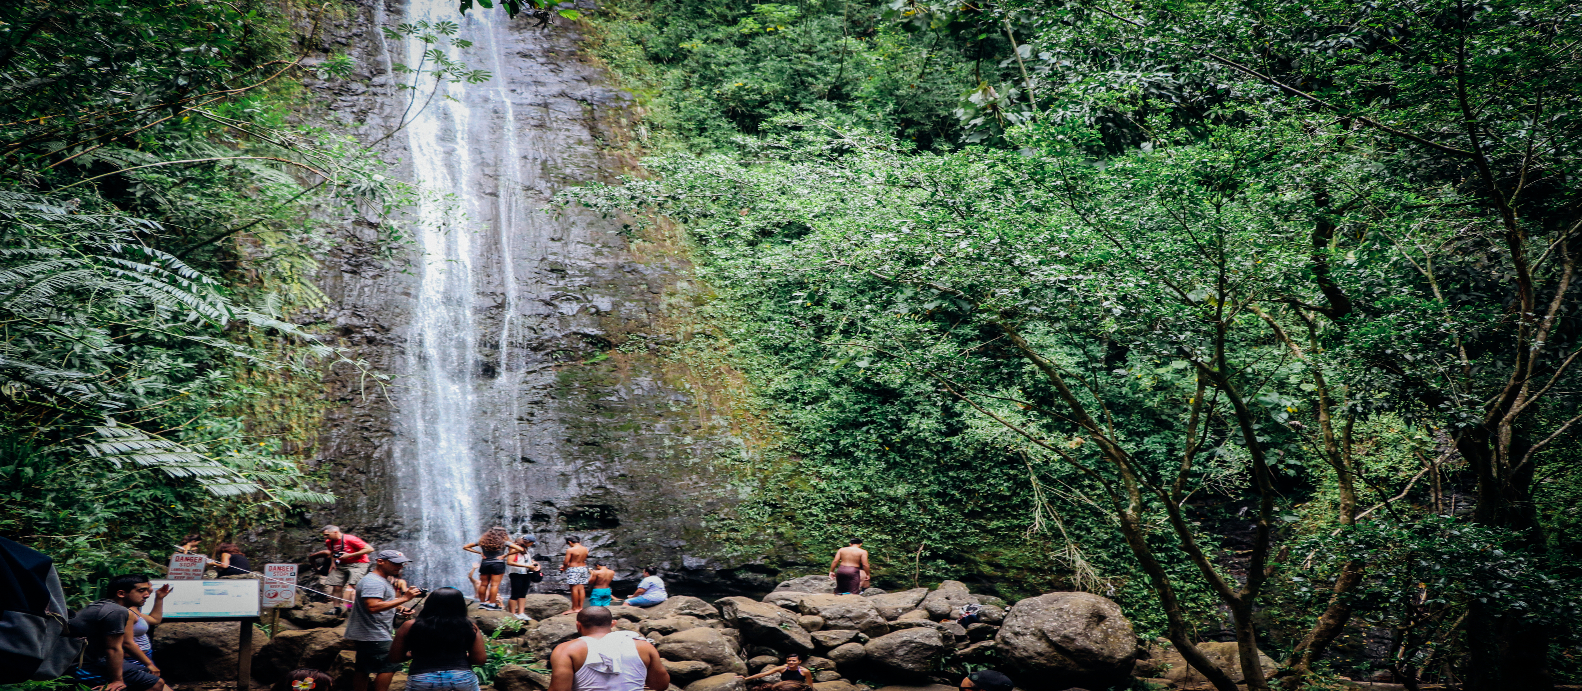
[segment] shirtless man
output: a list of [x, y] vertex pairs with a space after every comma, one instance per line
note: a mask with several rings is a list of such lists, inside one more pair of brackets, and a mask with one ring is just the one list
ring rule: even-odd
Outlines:
[[590, 573], [588, 587], [590, 591], [588, 602], [589, 606], [596, 606], [609, 607], [612, 601], [612, 594], [611, 585], [616, 574], [613, 570], [601, 563], [596, 563], [593, 569]]
[[572, 603], [571, 612], [576, 613], [581, 611], [584, 605], [586, 597], [584, 587], [589, 582], [590, 574], [587, 564], [588, 548], [582, 545], [578, 536], [569, 536], [565, 539], [568, 545], [561, 568], [565, 582], [570, 587]]
[[611, 612], [605, 607], [589, 606], [576, 615], [576, 628], [581, 637], [557, 646], [551, 654], [551, 678], [548, 691], [642, 691], [645, 687], [651, 689], [665, 689], [670, 687], [670, 676], [654, 646], [635, 632], [613, 630]]
[[835, 594], [858, 594], [869, 580], [871, 572], [867, 551], [862, 548], [862, 540], [854, 537], [848, 546], [836, 551], [828, 576], [836, 582]]

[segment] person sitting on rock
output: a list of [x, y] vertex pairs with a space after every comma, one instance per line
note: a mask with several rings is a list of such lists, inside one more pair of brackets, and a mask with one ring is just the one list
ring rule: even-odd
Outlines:
[[761, 679], [766, 679], [759, 684], [766, 686], [772, 685], [778, 682], [793, 682], [805, 684], [812, 684], [812, 671], [802, 666], [802, 657], [796, 653], [789, 653], [785, 659], [785, 664], [767, 668], [755, 675], [742, 677], [744, 681], [751, 683]]
[[590, 572], [589, 581], [590, 594], [588, 601], [589, 605], [606, 607], [610, 606], [612, 599], [612, 592], [611, 585], [616, 574], [613, 570], [601, 563], [596, 563], [594, 569]]
[[664, 582], [657, 574], [656, 568], [650, 566], [643, 568], [642, 572], [644, 576], [633, 595], [625, 600], [624, 604], [628, 606], [641, 607], [649, 607], [660, 604], [668, 599]]
[[589, 605], [576, 614], [575, 626], [581, 637], [558, 645], [551, 654], [551, 680], [547, 691], [641, 691], [645, 686], [650, 689], [670, 689], [670, 676], [655, 646], [634, 632], [613, 630], [613, 618], [608, 608]]
[[994, 670], [981, 670], [967, 675], [958, 686], [959, 691], [1013, 691], [1014, 683], [1009, 677], [1002, 673]]
[[[87, 639], [82, 666], [73, 670], [72, 675], [82, 685], [99, 688], [103, 691], [163, 691], [167, 688], [157, 673], [157, 668], [149, 668], [126, 656], [126, 641], [133, 636], [128, 630], [134, 629], [136, 621], [129, 610], [142, 607], [148, 596], [154, 592], [147, 576], [129, 574], [112, 577], [104, 589], [104, 597], [76, 612], [68, 624], [73, 637]], [[169, 585], [160, 588], [165, 593], [169, 592]]]

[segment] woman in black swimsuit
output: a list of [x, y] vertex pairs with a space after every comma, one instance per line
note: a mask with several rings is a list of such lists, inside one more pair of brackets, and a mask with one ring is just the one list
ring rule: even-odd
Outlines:
[[[788, 681], [806, 684], [812, 684], [812, 676], [811, 671], [801, 665], [801, 656], [795, 653], [790, 653], [785, 659], [785, 664], [767, 668], [755, 675], [743, 677], [744, 681], [753, 682], [760, 679], [764, 679], [763, 684], [769, 684]], [[778, 674], [778, 678], [766, 679], [771, 678]]]
[[463, 549], [482, 556], [476, 595], [481, 607], [497, 610], [501, 609], [499, 599], [499, 586], [507, 570], [506, 556], [523, 551], [520, 547], [511, 543], [509, 533], [499, 525], [491, 528], [475, 542], [464, 546]]
[[239, 547], [233, 543], [222, 543], [215, 548], [219, 559], [210, 562], [218, 567], [218, 577], [249, 575], [251, 566], [249, 560]]

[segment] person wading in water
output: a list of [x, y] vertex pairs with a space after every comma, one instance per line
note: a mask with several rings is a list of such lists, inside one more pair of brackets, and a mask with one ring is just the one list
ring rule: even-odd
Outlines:
[[590, 605], [576, 615], [576, 628], [581, 637], [557, 646], [551, 654], [551, 680], [547, 691], [640, 691], [646, 687], [650, 689], [668, 689], [670, 676], [653, 644], [631, 631], [612, 631], [613, 618], [608, 608]]
[[590, 577], [587, 565], [588, 548], [580, 544], [580, 539], [575, 536], [568, 536], [566, 540], [568, 547], [562, 562], [562, 571], [565, 582], [570, 587], [573, 613], [580, 612], [584, 606], [586, 598], [585, 587]]
[[871, 575], [868, 552], [861, 547], [862, 539], [852, 538], [849, 546], [837, 550], [830, 568], [829, 577], [835, 580], [836, 585], [835, 594], [859, 594]]

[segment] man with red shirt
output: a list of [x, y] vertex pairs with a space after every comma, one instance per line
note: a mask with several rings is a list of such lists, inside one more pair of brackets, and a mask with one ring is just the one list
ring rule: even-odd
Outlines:
[[321, 530], [325, 541], [326, 549], [309, 555], [309, 559], [324, 555], [332, 560], [331, 570], [321, 579], [326, 591], [333, 594], [336, 588], [342, 588], [341, 596], [350, 603], [355, 597], [355, 585], [369, 573], [371, 565], [368, 555], [374, 551], [366, 542], [355, 536], [343, 533], [340, 527], [333, 525], [327, 525]]

